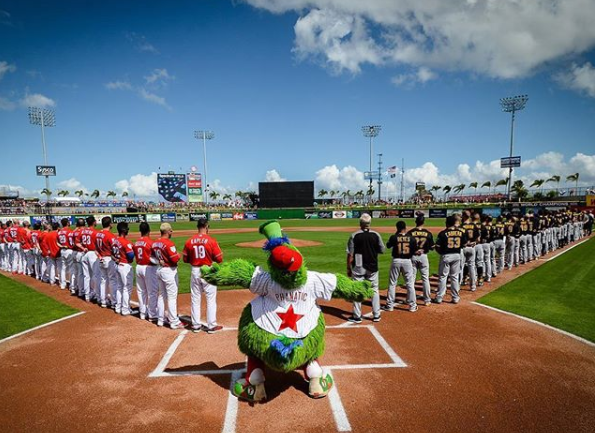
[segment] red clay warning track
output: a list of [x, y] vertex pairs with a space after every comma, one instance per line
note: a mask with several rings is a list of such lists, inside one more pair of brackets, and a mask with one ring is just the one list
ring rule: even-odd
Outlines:
[[[355, 432], [590, 432], [595, 431], [595, 348], [549, 329], [475, 305], [469, 302], [540, 263], [532, 263], [495, 279], [475, 293], [463, 291], [461, 305], [445, 304], [422, 307], [414, 314], [400, 309], [382, 315], [381, 323], [364, 322], [368, 327], [342, 327], [352, 305], [336, 300], [322, 305], [327, 322], [327, 351], [321, 363], [340, 367], [333, 370], [338, 392], [332, 399], [312, 400], [307, 395], [307, 385], [299, 374], [269, 375], [267, 384], [270, 402], [252, 407], [229, 397], [230, 374], [201, 376], [190, 372], [241, 368], [244, 358], [237, 350], [233, 328], [213, 335], [186, 333], [158, 327], [134, 317], [122, 317], [72, 297], [67, 292], [21, 277], [17, 279], [62, 302], [80, 309], [84, 314], [0, 344], [0, 424], [5, 432], [101, 432], [225, 431], [250, 432], [298, 432], [338, 431], [338, 419]], [[225, 291], [218, 294], [219, 324], [235, 328], [242, 309], [253, 296], [247, 291]], [[150, 377], [176, 340], [180, 343], [163, 368], [164, 376]], [[388, 348], [407, 365], [402, 368], [382, 368], [377, 366], [394, 364]], [[189, 295], [180, 295], [180, 314], [189, 314]], [[369, 364], [369, 368], [350, 368], [362, 364]]]

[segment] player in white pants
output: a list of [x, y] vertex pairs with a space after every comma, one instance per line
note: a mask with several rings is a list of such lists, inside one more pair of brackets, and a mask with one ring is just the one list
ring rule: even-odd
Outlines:
[[[183, 252], [183, 261], [192, 265], [191, 280], [191, 310], [192, 328], [193, 332], [198, 332], [203, 328], [210, 334], [223, 328], [217, 324], [216, 316], [217, 310], [216, 298], [217, 294], [217, 287], [210, 284], [201, 277], [200, 266], [211, 266], [214, 262], [221, 263], [223, 259], [223, 255], [219, 246], [215, 239], [208, 235], [209, 228], [208, 221], [202, 218], [197, 222], [198, 233], [191, 237], [185, 244]], [[206, 300], [206, 326], [201, 323], [201, 300], [204, 293]]]
[[0, 223], [0, 270], [5, 271], [6, 271], [6, 243], [4, 239], [4, 231], [6, 227], [5, 223], [1, 222], [3, 223]]
[[81, 228], [80, 241], [79, 246], [83, 253], [83, 257], [81, 261], [83, 276], [83, 294], [87, 302], [94, 300], [100, 302], [98, 279], [99, 279], [99, 267], [98, 256], [96, 250], [96, 238], [97, 232], [95, 228], [96, 224], [96, 220], [92, 215], [86, 218], [87, 227]]
[[112, 246], [115, 236], [111, 233], [112, 223], [111, 217], [107, 216], [102, 218], [101, 224], [103, 229], [97, 233], [95, 243], [97, 252], [99, 259], [99, 268], [100, 272], [99, 281], [99, 301], [102, 308], [108, 307], [108, 295], [109, 297], [109, 306], [115, 310], [117, 302], [117, 289], [116, 266], [112, 258]]
[[150, 237], [150, 227], [148, 223], [142, 222], [139, 226], [141, 237], [133, 246], [136, 262], [136, 280], [137, 294], [139, 305], [139, 311], [141, 320], [145, 320], [147, 316], [150, 321], [157, 320], [157, 291], [158, 287], [157, 276], [157, 266], [151, 262], [151, 249], [153, 242]]
[[113, 241], [112, 248], [112, 258], [117, 266], [117, 277], [116, 302], [115, 313], [127, 316], [131, 314], [130, 301], [130, 296], [132, 292], [133, 284], [133, 270], [131, 264], [134, 260], [134, 254], [132, 244], [127, 238], [129, 228], [127, 222], [121, 222], [117, 224], [118, 237]]
[[60, 271], [59, 279], [60, 281], [60, 288], [65, 289], [70, 282], [73, 272], [73, 248], [74, 244], [72, 232], [70, 228], [70, 220], [67, 218], [62, 218], [61, 222], [62, 228], [58, 233], [58, 238], [60, 243], [63, 247], [60, 256], [57, 261], [58, 267]]

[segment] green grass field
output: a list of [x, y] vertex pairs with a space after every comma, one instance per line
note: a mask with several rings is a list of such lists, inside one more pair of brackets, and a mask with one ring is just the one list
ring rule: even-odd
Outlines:
[[567, 252], [561, 256], [512, 281], [493, 292], [481, 298], [478, 302], [530, 318], [550, 325], [595, 342], [595, 259], [595, 239], [592, 239]]
[[[350, 233], [332, 232], [290, 232], [290, 238], [316, 241], [324, 243], [320, 246], [308, 247], [301, 247], [300, 250], [304, 257], [310, 270], [346, 274], [346, 246]], [[227, 234], [220, 234], [214, 235], [223, 250], [225, 261], [240, 258], [251, 260], [260, 265], [266, 265], [266, 253], [259, 248], [248, 248], [235, 246], [237, 243], [261, 240], [264, 237], [255, 231], [254, 233]], [[380, 288], [385, 289], [388, 285], [388, 274], [391, 262], [390, 251], [387, 251], [384, 255], [379, 257], [380, 271]], [[183, 264], [178, 267], [180, 292], [185, 293], [189, 292], [190, 282], [190, 265]], [[437, 272], [438, 258], [436, 252], [430, 252], [430, 273]], [[173, 240], [180, 252], [187, 239], [186, 237], [175, 237], [175, 232]], [[388, 241], [390, 234], [381, 234], [384, 242]]]
[[0, 315], [0, 339], [4, 338], [51, 321], [76, 313], [78, 310], [65, 305], [18, 282], [0, 275]]

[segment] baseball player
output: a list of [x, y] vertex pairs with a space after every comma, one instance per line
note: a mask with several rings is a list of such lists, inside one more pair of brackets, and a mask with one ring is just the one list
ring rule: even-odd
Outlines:
[[528, 239], [530, 235], [529, 232], [529, 227], [527, 215], [520, 218], [519, 225], [520, 232], [519, 239], [520, 263], [524, 264], [529, 262], [528, 255]]
[[40, 277], [39, 279], [43, 282], [49, 282], [48, 262], [49, 252], [47, 241], [47, 238], [51, 231], [51, 224], [48, 222], [43, 222], [42, 226], [43, 230], [40, 230], [38, 237], [38, 242], [40, 249], [39, 261]]
[[6, 265], [7, 260], [6, 243], [4, 239], [4, 233], [6, 228], [6, 224], [2, 221], [0, 224], [0, 269], [3, 271], [7, 271], [7, 263]]
[[[208, 235], [209, 229], [209, 225], [206, 219], [202, 218], [197, 221], [198, 233], [191, 237], [185, 244], [183, 251], [183, 261], [192, 265], [191, 278], [191, 304], [192, 332], [198, 332], [203, 328], [209, 333], [213, 333], [222, 329], [222, 326], [218, 325], [216, 320], [217, 306], [216, 301], [217, 291], [217, 287], [208, 283], [201, 278], [200, 267], [204, 265], [211, 266], [213, 262], [222, 263], [223, 259], [223, 254], [216, 240]], [[206, 299], [206, 316], [207, 322], [205, 326], [201, 322], [201, 300], [203, 292]]]
[[100, 302], [99, 286], [98, 281], [100, 272], [99, 267], [98, 256], [96, 250], [96, 239], [97, 235], [96, 224], [96, 220], [92, 215], [86, 218], [87, 227], [81, 229], [80, 243], [78, 246], [84, 254], [81, 262], [82, 266], [84, 282], [83, 285], [83, 293], [87, 302], [93, 300]]
[[425, 305], [427, 306], [431, 305], [431, 288], [429, 278], [429, 265], [428, 254], [434, 247], [433, 234], [424, 228], [425, 218], [422, 214], [416, 217], [416, 227], [407, 234], [411, 235], [416, 241], [417, 245], [415, 254], [412, 256], [411, 261], [414, 269], [414, 273], [419, 270], [423, 286], [423, 297]]
[[85, 219], [79, 218], [76, 222], [76, 227], [72, 232], [72, 245], [73, 255], [72, 274], [70, 282], [70, 290], [72, 295], [77, 295], [84, 298], [84, 279], [82, 265], [82, 261], [84, 254], [83, 244], [81, 244], [82, 240], [82, 230], [85, 226]]
[[132, 244], [127, 238], [129, 227], [127, 222], [121, 222], [117, 224], [118, 237], [113, 240], [112, 245], [112, 258], [116, 266], [117, 279], [115, 312], [124, 316], [131, 315], [130, 302], [130, 296], [132, 292], [133, 282], [133, 270], [131, 265], [134, 260], [134, 253]]
[[461, 284], [464, 280], [465, 274], [469, 277], [469, 282], [471, 291], [475, 291], [477, 287], [477, 268], [476, 270], [477, 262], [476, 257], [477, 251], [475, 247], [480, 237], [480, 233], [477, 227], [473, 222], [468, 211], [464, 211], [461, 228], [465, 233], [467, 240], [465, 244], [462, 244], [462, 250], [465, 260], [464, 264], [465, 268], [460, 274], [459, 281]]
[[538, 260], [541, 255], [541, 250], [542, 246], [541, 241], [541, 235], [542, 237], [541, 231], [540, 220], [539, 215], [535, 214], [536, 215], [531, 215], [533, 232], [532, 233], [533, 255], [534, 260]]
[[480, 229], [480, 246], [482, 249], [482, 255], [483, 261], [481, 266], [484, 271], [484, 281], [489, 283], [491, 281], [492, 273], [491, 243], [492, 241], [492, 230], [490, 225], [491, 219], [490, 215], [486, 215], [482, 217]]
[[452, 301], [455, 305], [460, 302], [459, 289], [459, 278], [461, 262], [460, 256], [462, 247], [468, 243], [468, 239], [463, 229], [455, 227], [456, 222], [455, 217], [451, 215], [446, 218], [446, 229], [440, 232], [437, 238], [435, 249], [440, 254], [439, 273], [439, 285], [438, 292], [434, 300], [438, 304], [442, 303], [447, 287], [447, 279], [450, 279], [450, 288], [452, 296]]
[[98, 257], [100, 274], [99, 284], [100, 306], [105, 309], [108, 305], [108, 295], [109, 297], [109, 306], [114, 309], [116, 308], [116, 291], [117, 287], [116, 272], [116, 266], [112, 259], [112, 244], [115, 237], [111, 232], [112, 226], [112, 219], [108, 216], [102, 217], [102, 230], [97, 233], [95, 243]]
[[392, 261], [389, 276], [389, 284], [386, 303], [382, 310], [389, 311], [393, 311], [395, 300], [395, 291], [398, 278], [401, 273], [404, 276], [407, 294], [406, 302], [409, 306], [409, 312], [416, 312], [418, 308], [416, 300], [416, 294], [414, 285], [416, 272], [415, 274], [411, 260], [412, 256], [417, 252], [418, 248], [417, 242], [415, 238], [407, 233], [406, 228], [406, 223], [403, 221], [397, 221], [396, 226], [397, 232], [389, 238], [386, 247], [392, 249]]
[[33, 255], [34, 244], [31, 230], [29, 221], [23, 221], [23, 231], [21, 243], [23, 254], [24, 269], [24, 273], [28, 276], [32, 276], [34, 273], [34, 253]]
[[[377, 232], [370, 230], [372, 217], [368, 214], [364, 212], [359, 219], [360, 230], [352, 234], [348, 240], [347, 249], [347, 275], [351, 278], [357, 281], [369, 281], [375, 293], [372, 298], [373, 322], [380, 322], [380, 297], [378, 291], [378, 254], [383, 254], [385, 250], [385, 246], [380, 235]], [[348, 320], [354, 323], [361, 323], [361, 302], [353, 302], [353, 314]]]
[[493, 241], [495, 252], [496, 259], [496, 263], [493, 267], [493, 272], [495, 276], [501, 273], [504, 269], [505, 251], [506, 227], [503, 216], [499, 216], [496, 221], [494, 228]]
[[137, 294], [139, 305], [139, 311], [141, 320], [145, 320], [147, 316], [150, 321], [157, 321], [157, 293], [158, 289], [157, 276], [157, 268], [156, 264], [151, 262], [151, 254], [153, 242], [150, 237], [150, 227], [148, 223], [142, 222], [139, 226], [141, 237], [133, 246], [136, 262], [136, 280]]
[[152, 258], [158, 265], [157, 273], [158, 285], [158, 317], [157, 326], [163, 326], [165, 318], [165, 303], [167, 303], [167, 317], [171, 329], [182, 329], [185, 327], [178, 317], [177, 310], [178, 280], [177, 265], [180, 258], [175, 245], [171, 240], [173, 232], [171, 225], [168, 223], [162, 223], [160, 227], [161, 237], [152, 244]]
[[60, 223], [62, 227], [58, 232], [58, 236], [59, 242], [63, 247], [57, 262], [59, 270], [60, 288], [64, 290], [70, 281], [72, 273], [73, 257], [73, 245], [74, 247], [72, 230], [70, 228], [70, 220], [67, 218], [62, 218]]
[[57, 281], [56, 274], [56, 265], [57, 261], [60, 256], [61, 250], [63, 246], [59, 241], [58, 235], [59, 225], [58, 223], [52, 223], [51, 227], [51, 231], [45, 236], [44, 240], [46, 244], [48, 253], [47, 260], [47, 267], [50, 286], [55, 286]]
[[20, 244], [17, 239], [17, 231], [18, 221], [7, 221], [7, 229], [8, 235], [5, 234], [5, 239], [9, 245], [10, 255], [9, 253], [10, 270], [13, 274], [17, 274], [20, 266]]

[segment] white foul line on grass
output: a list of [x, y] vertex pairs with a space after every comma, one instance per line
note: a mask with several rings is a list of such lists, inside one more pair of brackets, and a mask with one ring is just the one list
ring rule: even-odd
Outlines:
[[[352, 429], [345, 410], [340, 397], [336, 383], [333, 376], [333, 387], [330, 391], [328, 395], [329, 400], [331, 407], [332, 413], [336, 424], [337, 430], [341, 432], [348, 431]], [[327, 370], [332, 377], [331, 370], [327, 368]]]
[[557, 332], [581, 342], [595, 348], [595, 343], [576, 335], [552, 326], [517, 314], [503, 310], [490, 306], [475, 302], [471, 302], [472, 304], [495, 311], [504, 314], [512, 316], [523, 320], [546, 328], [553, 331]]
[[560, 256], [574, 248], [591, 239], [590, 237], [587, 238], [575, 244], [570, 247], [551, 257], [544, 261], [548, 262], [559, 257]]
[[56, 320], [55, 320], [35, 327], [21, 332], [5, 338], [0, 340], [0, 344], [10, 340], [21, 336], [29, 333], [36, 330], [61, 322], [81, 315], [86, 312], [82, 311]]
[[184, 330], [179, 334], [171, 345], [166, 352], [158, 365], [153, 372], [149, 374], [149, 377], [160, 377], [164, 375], [164, 371], [173, 355], [185, 337], [189, 330]]

